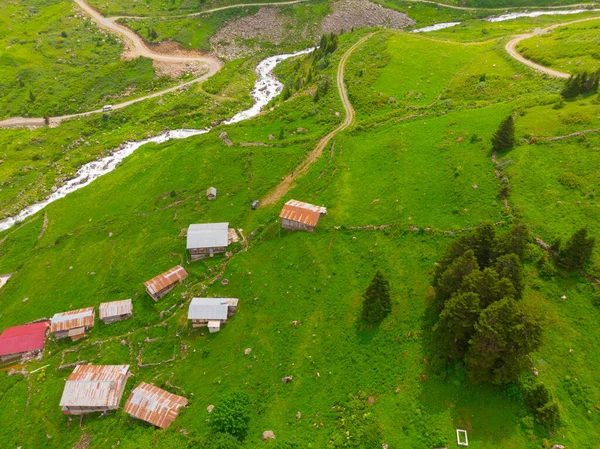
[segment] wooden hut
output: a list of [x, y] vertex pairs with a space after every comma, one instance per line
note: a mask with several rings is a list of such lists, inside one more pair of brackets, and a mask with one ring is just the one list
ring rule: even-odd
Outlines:
[[217, 189], [213, 187], [209, 187], [207, 190], [206, 195], [207, 199], [210, 200], [215, 200], [217, 195]]
[[210, 333], [215, 332], [220, 330], [222, 324], [226, 322], [228, 318], [236, 312], [239, 299], [235, 298], [193, 298], [188, 310], [188, 319], [192, 321], [193, 327], [208, 327]]
[[289, 200], [284, 206], [279, 216], [282, 221], [282, 228], [290, 230], [302, 230], [310, 232], [313, 232], [320, 218], [328, 212], [326, 208], [295, 200]]
[[193, 262], [206, 257], [212, 257], [217, 253], [222, 253], [226, 251], [229, 241], [228, 228], [229, 223], [225, 222], [223, 223], [216, 223], [194, 224], [190, 225], [187, 231], [187, 249]]
[[115, 301], [111, 302], [101, 303], [99, 307], [99, 311], [100, 319], [106, 324], [110, 324], [114, 322], [124, 320], [131, 317], [133, 308], [131, 299], [124, 299], [126, 300]]
[[69, 337], [74, 341], [80, 338], [83, 338], [89, 329], [94, 326], [95, 312], [94, 306], [82, 309], [55, 314], [51, 319], [51, 331], [57, 339]]
[[157, 276], [149, 281], [144, 283], [147, 292], [156, 302], [172, 290], [180, 283], [187, 278], [188, 274], [182, 266], [178, 265], [168, 271]]
[[66, 383], [60, 403], [63, 413], [70, 415], [79, 415], [94, 412], [103, 412], [118, 409], [128, 376], [129, 365], [77, 365]]
[[133, 390], [124, 407], [124, 411], [135, 418], [145, 421], [160, 428], [168, 428], [178, 415], [180, 408], [187, 405], [187, 398], [173, 394], [148, 383], [143, 382]]
[[21, 360], [32, 358], [43, 352], [45, 344], [45, 339], [47, 331], [50, 325], [50, 321], [43, 321], [39, 322], [5, 329], [0, 336], [0, 363], [21, 359]]

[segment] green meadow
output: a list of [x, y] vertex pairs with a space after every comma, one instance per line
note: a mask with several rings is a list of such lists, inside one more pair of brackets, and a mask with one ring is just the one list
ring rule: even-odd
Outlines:
[[142, 58], [128, 61], [119, 59], [124, 45], [113, 36], [100, 31], [97, 27], [78, 13], [71, 2], [66, 0], [28, 0], [17, 2], [1, 2], [0, 7], [0, 41], [3, 48], [0, 60], [0, 118], [19, 116], [37, 117], [63, 115], [99, 108], [105, 104], [118, 102], [173, 85], [175, 81], [167, 77], [157, 77], [151, 60]]
[[[0, 291], [0, 329], [69, 310], [132, 297], [134, 317], [108, 326], [98, 320], [86, 338], [75, 342], [48, 338], [43, 359], [24, 364], [28, 376], [0, 369], [0, 410], [2, 447], [65, 448], [90, 440], [86, 447], [232, 449], [266, 446], [276, 448], [419, 448], [456, 447], [456, 428], [468, 430], [469, 447], [545, 449], [559, 443], [569, 449], [594, 449], [600, 436], [600, 329], [600, 295], [595, 285], [578, 272], [566, 273], [554, 267], [533, 237], [549, 242], [586, 226], [593, 237], [600, 238], [597, 195], [600, 132], [553, 141], [555, 137], [600, 128], [600, 102], [596, 93], [565, 102], [560, 95], [563, 81], [546, 78], [510, 59], [503, 50], [507, 35], [574, 17], [494, 23], [469, 22], [465, 26], [428, 35], [376, 30], [358, 30], [339, 36], [339, 48], [316, 65], [315, 78], [296, 89], [294, 74], [311, 66], [311, 55], [284, 62], [275, 70], [291, 92], [289, 98], [277, 98], [256, 118], [233, 125], [219, 125], [207, 135], [142, 146], [113, 171], [0, 234], [0, 273], [15, 273]], [[484, 219], [496, 222], [499, 233], [521, 221], [532, 231], [525, 255], [526, 287], [522, 305], [544, 317], [544, 344], [532, 355], [530, 368], [559, 402], [561, 422], [555, 429], [537, 423], [518, 385], [470, 384], [460, 363], [442, 374], [431, 367], [434, 292], [431, 285], [434, 266], [449, 245]], [[203, 128], [249, 106], [255, 65], [271, 48], [259, 54], [227, 63], [221, 72], [201, 85], [114, 112], [66, 122], [55, 128], [0, 130], [0, 216], [8, 216], [48, 194], [53, 186], [74, 173], [80, 165], [108, 153], [124, 142], [176, 128]], [[76, 363], [130, 364], [132, 372], [120, 407], [138, 382], [145, 381], [186, 397], [190, 403], [169, 428], [161, 431], [118, 410], [79, 418], [63, 415], [58, 404], [66, 380]], [[338, 63], [350, 46], [370, 32], [377, 32], [351, 55], [343, 72], [349, 99], [356, 111], [356, 122], [330, 142], [308, 171], [277, 204], [251, 210], [252, 201], [262, 199], [304, 160], [320, 139], [342, 122], [344, 110], [335, 85]], [[228, 221], [244, 237], [225, 255], [189, 264], [182, 230], [192, 223]], [[211, 427], [207, 407], [232, 390], [247, 393], [251, 402], [249, 432], [243, 441], [220, 444]], [[190, 327], [186, 309], [193, 296], [240, 298], [238, 310], [217, 334]], [[362, 295], [378, 269], [391, 283], [392, 313], [377, 326], [361, 322]], [[293, 198], [329, 208], [313, 233], [283, 231], [277, 218], [283, 202]], [[157, 303], [144, 292], [143, 282], [180, 263], [190, 273], [186, 281]], [[197, 26], [195, 19], [155, 22], [161, 35], [201, 49], [213, 31], [185, 31]], [[517, 145], [493, 162], [490, 141], [499, 124], [514, 112]], [[197, 1], [94, 4], [111, 11], [182, 10], [198, 7]], [[600, 250], [597, 246], [585, 271], [600, 277]], [[207, 201], [204, 195], [210, 185], [219, 189], [216, 201]], [[327, 81], [330, 88], [315, 101], [316, 86]], [[264, 430], [273, 430], [276, 440], [261, 442]], [[507, 208], [499, 193], [508, 182]], [[218, 137], [226, 131], [231, 147]]]
[[518, 47], [519, 52], [529, 59], [545, 66], [551, 67], [557, 70], [572, 73], [587, 71], [595, 71], [600, 69], [600, 53], [599, 46], [600, 20], [594, 20], [555, 29], [550, 33], [541, 35], [522, 41]]

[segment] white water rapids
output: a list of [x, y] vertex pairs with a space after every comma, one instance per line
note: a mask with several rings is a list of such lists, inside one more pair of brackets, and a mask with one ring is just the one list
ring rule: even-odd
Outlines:
[[[525, 17], [532, 18], [547, 15], [566, 15], [577, 14], [587, 12], [596, 12], [600, 11], [599, 9], [573, 9], [571, 10], [553, 10], [526, 12], [520, 12], [510, 13], [498, 16], [487, 18], [483, 20], [493, 23], [507, 21]], [[419, 33], [436, 31], [460, 25], [463, 22], [444, 22], [413, 30], [412, 33]]]
[[[182, 139], [207, 133], [213, 128], [204, 129], [183, 129], [168, 131], [143, 140], [125, 143], [108, 156], [91, 162], [81, 166], [74, 177], [66, 182], [43, 200], [24, 209], [16, 215], [0, 221], [0, 233], [38, 212], [53, 202], [64, 197], [69, 194], [88, 185], [101, 176], [110, 172], [116, 168], [120, 162], [146, 143], [155, 143], [159, 144], [174, 139]], [[236, 114], [231, 118], [222, 122], [226, 124], [232, 124], [255, 117], [271, 100], [281, 93], [283, 86], [279, 80], [275, 77], [272, 71], [279, 63], [287, 59], [312, 52], [314, 47], [294, 53], [272, 56], [260, 62], [256, 67], [257, 79], [251, 94], [255, 102], [252, 107]]]

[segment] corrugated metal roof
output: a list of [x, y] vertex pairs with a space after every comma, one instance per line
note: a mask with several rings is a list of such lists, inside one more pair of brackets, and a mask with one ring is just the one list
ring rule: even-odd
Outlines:
[[44, 348], [46, 331], [51, 324], [47, 321], [8, 328], [0, 335], [0, 356], [11, 354], [17, 354], [30, 351], [40, 350]]
[[188, 401], [185, 397], [179, 396], [168, 392], [153, 385], [143, 382], [133, 390], [124, 407], [124, 411], [134, 417], [148, 422], [160, 428], [167, 428], [176, 418], [181, 407], [186, 406]]
[[190, 304], [188, 312], [188, 319], [213, 320], [226, 320], [229, 305], [237, 305], [238, 298], [193, 298]]
[[118, 407], [127, 378], [127, 374], [129, 369], [129, 365], [77, 365], [66, 383], [60, 403], [61, 406], [74, 407], [99, 407], [118, 408]]
[[89, 307], [87, 308], [81, 309], [55, 314], [51, 319], [51, 332], [62, 331], [82, 327], [90, 327], [94, 325], [95, 311], [94, 307]]
[[149, 281], [145, 282], [144, 284], [150, 293], [154, 294], [174, 284], [187, 278], [187, 273], [182, 266], [178, 265], [168, 271], [157, 276]]
[[208, 223], [204, 224], [193, 224], [189, 226], [187, 233], [187, 249], [204, 248], [224, 247], [228, 246], [228, 233], [229, 223]]
[[316, 226], [321, 216], [327, 213], [327, 209], [325, 207], [317, 206], [307, 203], [295, 200], [289, 200], [284, 206], [279, 217], [290, 220], [306, 224], [310, 226]]
[[132, 313], [132, 299], [124, 299], [126, 300], [112, 301], [114, 302], [101, 303], [99, 307], [99, 313], [100, 319], [108, 318]]

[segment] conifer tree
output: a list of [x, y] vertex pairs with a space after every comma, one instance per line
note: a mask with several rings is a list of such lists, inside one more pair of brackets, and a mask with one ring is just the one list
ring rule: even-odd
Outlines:
[[470, 341], [469, 349], [465, 359], [468, 376], [474, 381], [487, 381], [497, 384], [504, 384], [516, 380], [524, 369], [530, 365], [528, 354], [538, 348], [541, 344], [542, 330], [541, 323], [535, 318], [523, 312], [512, 298], [505, 298], [500, 301], [493, 303], [482, 312], [478, 321], [474, 327], [474, 334]]
[[515, 136], [514, 119], [511, 113], [504, 121], [503, 121], [498, 129], [492, 138], [492, 146], [495, 151], [504, 151], [509, 150], [513, 148], [516, 142]]
[[595, 244], [595, 238], [591, 236], [588, 238], [587, 228], [582, 228], [575, 233], [562, 248], [561, 246], [558, 253], [558, 264], [563, 268], [569, 270], [573, 270], [581, 268], [589, 261]]
[[364, 299], [362, 316], [365, 321], [372, 323], [380, 322], [390, 313], [392, 308], [390, 292], [389, 291], [389, 283], [384, 277], [382, 273], [378, 270], [365, 292], [363, 296]]

